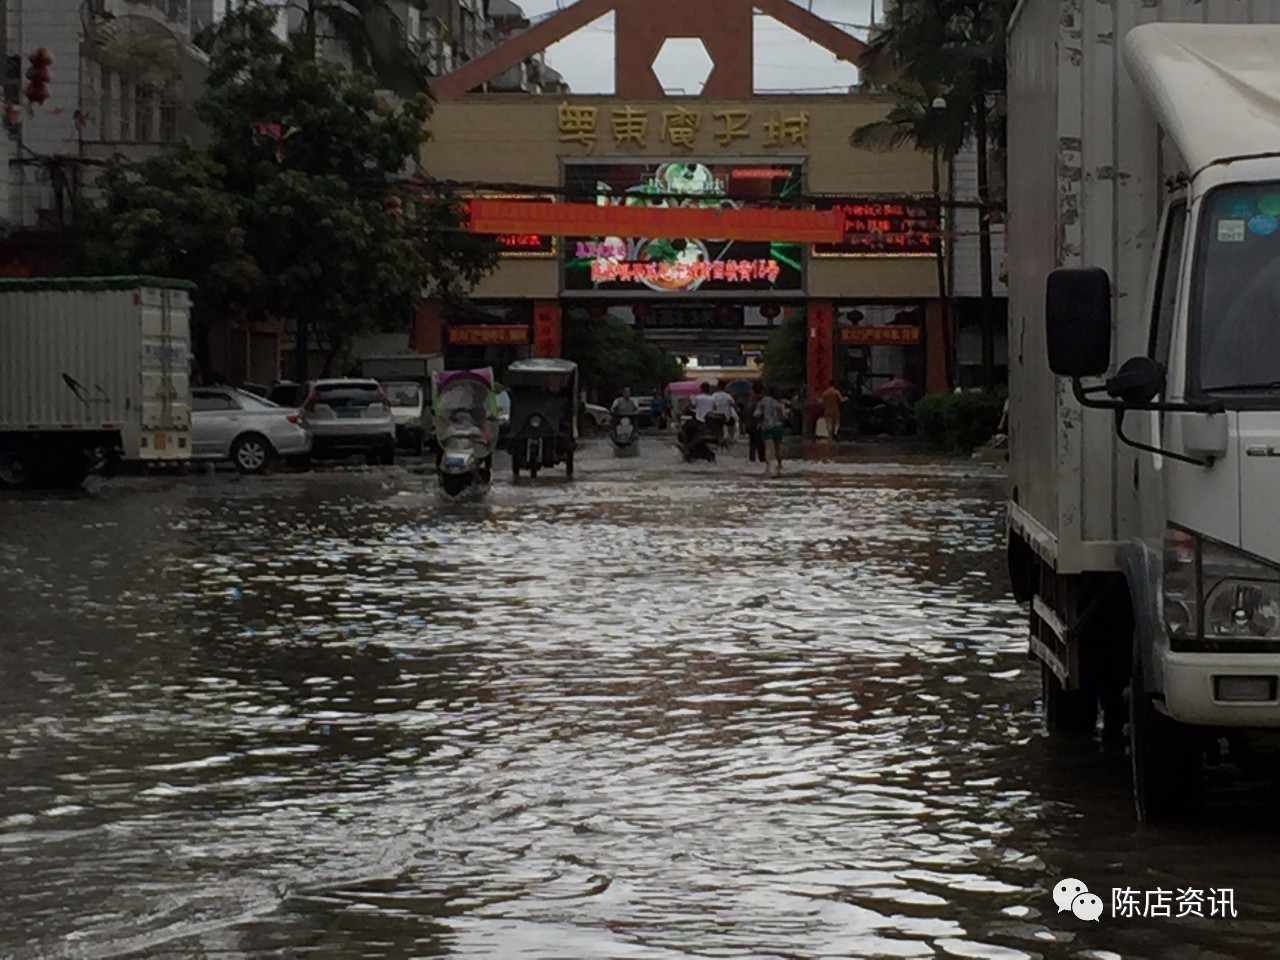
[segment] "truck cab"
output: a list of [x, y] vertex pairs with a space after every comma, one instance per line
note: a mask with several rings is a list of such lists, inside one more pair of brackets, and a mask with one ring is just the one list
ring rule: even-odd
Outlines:
[[[1148, 23], [1124, 31], [1121, 50], [1134, 99], [1119, 94], [1106, 111], [1111, 124], [1128, 113], [1127, 131], [1140, 145], [1129, 168], [1113, 167], [1110, 176], [1143, 180], [1146, 206], [1126, 205], [1118, 185], [1103, 204], [1095, 184], [1082, 183], [1076, 212], [1089, 221], [1104, 211], [1111, 220], [1110, 253], [1100, 231], [1073, 251], [1060, 224], [1055, 262], [1011, 262], [1018, 336], [1011, 347], [1011, 411], [1010, 570], [1016, 594], [1031, 605], [1031, 652], [1043, 662], [1045, 713], [1051, 734], [1091, 731], [1101, 707], [1104, 735], [1128, 736], [1137, 814], [1151, 820], [1184, 815], [1198, 806], [1206, 760], [1247, 761], [1272, 745], [1280, 722], [1280, 344], [1280, 66], [1275, 58], [1280, 25]], [[1031, 216], [1014, 211], [1013, 235]], [[1093, 144], [1076, 144], [1083, 157]]]

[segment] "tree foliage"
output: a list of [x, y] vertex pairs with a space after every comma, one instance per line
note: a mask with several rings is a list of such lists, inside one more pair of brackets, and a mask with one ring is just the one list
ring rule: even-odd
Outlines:
[[805, 382], [806, 350], [806, 321], [803, 312], [792, 312], [783, 319], [770, 333], [762, 358], [763, 369], [762, 377], [767, 387], [776, 388], [789, 396]]
[[453, 198], [437, 194], [423, 201], [423, 187], [405, 186], [425, 138], [431, 102], [421, 93], [390, 105], [375, 93], [373, 78], [307, 58], [273, 33], [275, 11], [250, 1], [224, 21], [214, 40], [209, 81], [195, 108], [212, 135], [207, 150], [183, 147], [140, 164], [117, 163], [102, 179], [102, 204], [83, 215], [82, 265], [93, 272], [148, 271], [195, 281], [197, 311], [201, 316], [294, 317], [303, 333], [312, 326], [334, 347], [367, 330], [405, 328], [416, 300], [425, 293], [455, 297], [496, 265], [496, 247], [487, 239], [466, 233]]
[[562, 349], [564, 357], [579, 364], [580, 385], [585, 389], [619, 390], [627, 386], [640, 390], [662, 387], [681, 378], [682, 372], [679, 362], [655, 345], [645, 340], [642, 335], [624, 321], [611, 315], [592, 318], [585, 309], [569, 310], [563, 320]]

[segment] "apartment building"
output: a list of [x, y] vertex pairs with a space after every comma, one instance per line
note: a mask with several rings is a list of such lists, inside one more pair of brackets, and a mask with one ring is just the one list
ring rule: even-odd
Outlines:
[[[4, 98], [9, 107], [11, 152], [5, 178], [7, 190], [0, 216], [12, 228], [57, 228], [68, 224], [75, 199], [92, 186], [95, 171], [115, 155], [139, 160], [187, 136], [199, 139], [200, 129], [191, 106], [207, 73], [208, 58], [192, 44], [192, 4], [187, 0], [0, 0], [0, 36], [6, 68]], [[30, 55], [41, 48], [51, 57], [48, 97], [43, 104], [28, 104], [23, 91]]]

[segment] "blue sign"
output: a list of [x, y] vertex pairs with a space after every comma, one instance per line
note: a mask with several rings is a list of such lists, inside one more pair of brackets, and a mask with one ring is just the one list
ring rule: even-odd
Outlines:
[[1276, 232], [1280, 225], [1280, 220], [1275, 216], [1268, 214], [1260, 214], [1250, 219], [1247, 225], [1250, 232], [1260, 236], [1268, 236]]

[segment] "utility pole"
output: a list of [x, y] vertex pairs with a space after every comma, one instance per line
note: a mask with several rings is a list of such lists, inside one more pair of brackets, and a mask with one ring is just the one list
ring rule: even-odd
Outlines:
[[988, 391], [995, 388], [995, 328], [992, 268], [988, 155], [988, 117], [986, 76], [984, 70], [980, 75], [977, 112], [975, 120], [975, 137], [977, 141], [977, 170], [979, 209], [980, 275], [980, 328], [982, 352], [983, 384]]

